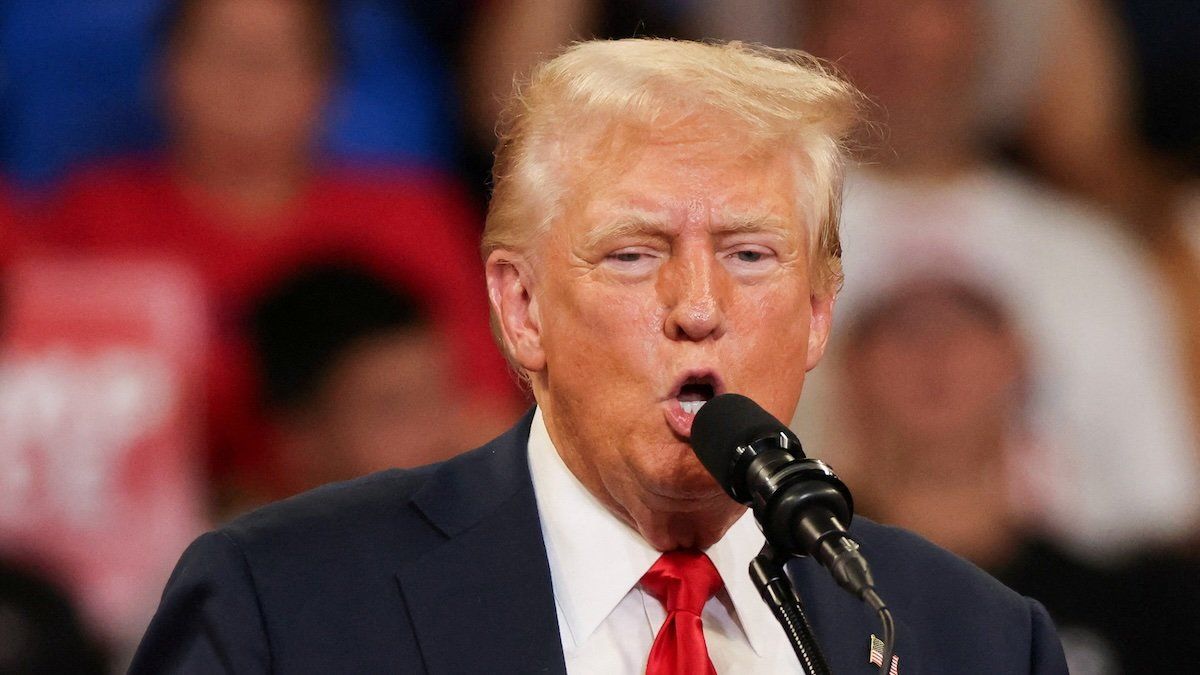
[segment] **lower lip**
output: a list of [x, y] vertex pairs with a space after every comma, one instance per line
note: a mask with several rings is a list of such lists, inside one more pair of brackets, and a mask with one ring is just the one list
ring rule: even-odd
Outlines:
[[666, 404], [664, 413], [668, 424], [675, 433], [684, 438], [690, 438], [692, 425], [694, 421], [695, 415], [690, 414], [683, 410], [678, 399], [671, 399]]

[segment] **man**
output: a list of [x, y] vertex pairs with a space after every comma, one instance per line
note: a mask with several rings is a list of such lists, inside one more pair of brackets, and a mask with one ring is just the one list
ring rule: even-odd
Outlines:
[[306, 266], [277, 284], [257, 300], [249, 321], [264, 406], [279, 440], [281, 478], [298, 492], [331, 482], [350, 479], [393, 467], [414, 467], [443, 460], [472, 447], [461, 444], [464, 438], [479, 432], [469, 429], [474, 420], [461, 412], [467, 407], [462, 389], [454, 385], [453, 369], [446, 342], [432, 324], [426, 306], [407, 290], [360, 266], [338, 261]]
[[[801, 672], [785, 639], [746, 578], [746, 564], [763, 543], [752, 521], [706, 474], [687, 446], [693, 415], [706, 399], [729, 390], [744, 393], [786, 420], [797, 404], [805, 373], [821, 358], [839, 279], [837, 227], [841, 140], [853, 122], [854, 92], [800, 53], [681, 42], [628, 40], [579, 44], [535, 71], [503, 125], [497, 156], [495, 191], [483, 244], [496, 331], [511, 361], [529, 382], [539, 406], [508, 433], [483, 448], [438, 465], [335, 485], [257, 512], [199, 540], [185, 553], [134, 663], [133, 672], [556, 672], [584, 673]], [[959, 560], [906, 533], [859, 521], [855, 531], [898, 620], [900, 672], [1065, 673], [1060, 646], [1043, 611]], [[790, 570], [834, 672], [869, 672], [874, 617], [808, 560]]]
[[[1006, 303], [1027, 345], [1030, 375], [1027, 419], [1042, 488], [1038, 490], [1037, 518], [1074, 552], [1102, 562], [1181, 539], [1197, 530], [1200, 506], [1200, 466], [1194, 424], [1188, 413], [1186, 368], [1172, 334], [1171, 308], [1163, 302], [1162, 287], [1133, 240], [1124, 237], [1113, 222], [997, 163], [989, 152], [985, 121], [996, 101], [980, 92], [983, 72], [1009, 46], [987, 48], [998, 36], [994, 12], [1020, 12], [1016, 4], [961, 0], [807, 2], [804, 47], [833, 60], [874, 105], [868, 109], [886, 130], [865, 161], [848, 174], [842, 224], [846, 281], [837, 301], [842, 325], [901, 283], [947, 272]], [[823, 368], [808, 381], [797, 425], [816, 446], [841, 450], [841, 431], [848, 428], [828, 403], [841, 385]], [[1108, 469], [1135, 448], [1146, 490]], [[1048, 20], [1057, 41], [1066, 44], [1061, 23]], [[837, 352], [845, 333], [839, 330], [827, 350]], [[1031, 3], [1048, 12], [1053, 3]]]
[[317, 152], [319, 126], [338, 73], [334, 7], [325, 0], [176, 0], [168, 4], [162, 26], [161, 85], [169, 133], [162, 153], [147, 157], [125, 157], [80, 171], [66, 186], [47, 229], [49, 239], [78, 253], [170, 257], [197, 275], [208, 298], [207, 319], [212, 325], [206, 384], [205, 444], [221, 511], [292, 494], [293, 483], [274, 469], [283, 449], [273, 440], [256, 398], [254, 374], [246, 358], [253, 348], [242, 321], [260, 294], [301, 268], [334, 260], [362, 266], [390, 284], [404, 286], [429, 309], [430, 322], [447, 349], [457, 392], [467, 405], [481, 434], [469, 440], [467, 427], [460, 430], [461, 447], [474, 447], [506, 428], [517, 411], [516, 392], [504, 362], [490, 345], [485, 298], [472, 286], [482, 285], [483, 271], [477, 256], [478, 223], [456, 182], [420, 166], [397, 171], [330, 163]]

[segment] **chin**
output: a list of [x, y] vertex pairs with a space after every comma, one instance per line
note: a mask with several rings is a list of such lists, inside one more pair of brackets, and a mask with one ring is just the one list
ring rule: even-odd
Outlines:
[[691, 453], [690, 447], [685, 446], [687, 454], [686, 460], [670, 467], [657, 467], [656, 471], [645, 475], [641, 482], [648, 493], [667, 501], [695, 502], [695, 507], [700, 508], [710, 503], [714, 498], [729, 499], [718, 484]]

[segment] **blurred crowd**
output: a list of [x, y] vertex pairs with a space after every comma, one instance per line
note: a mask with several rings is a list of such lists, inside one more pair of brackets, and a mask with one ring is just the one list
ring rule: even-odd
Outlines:
[[861, 515], [918, 531], [1045, 603], [1060, 627], [1074, 673], [1173, 672], [1200, 620], [1200, 4], [1125, 0], [324, 0], [7, 0], [0, 7], [0, 673], [119, 670], [147, 622], [173, 563], [194, 535], [248, 509], [335, 480], [448, 458], [506, 429], [530, 403], [491, 341], [478, 240], [487, 199], [492, 131], [514, 79], [572, 39], [640, 36], [743, 40], [810, 50], [861, 88], [863, 121], [843, 201], [844, 283], [830, 352], [811, 378], [793, 425], [811, 453], [829, 461], [852, 488]]

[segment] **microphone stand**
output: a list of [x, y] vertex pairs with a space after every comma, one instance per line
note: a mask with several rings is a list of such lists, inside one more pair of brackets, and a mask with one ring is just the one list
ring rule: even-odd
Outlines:
[[809, 624], [800, 599], [784, 570], [782, 562], [767, 543], [749, 565], [750, 576], [760, 595], [782, 627], [807, 675], [832, 675]]

